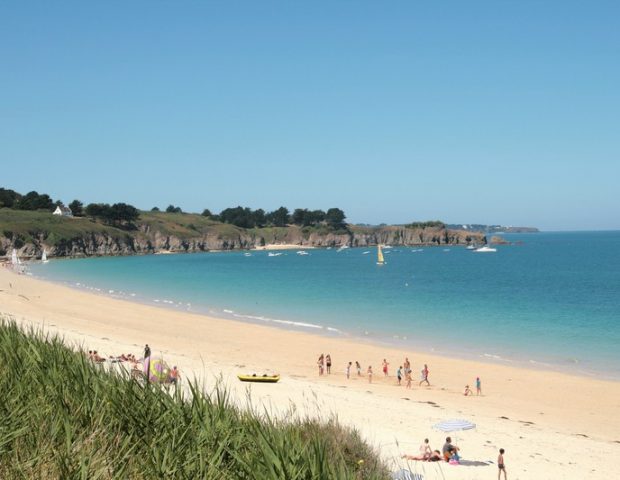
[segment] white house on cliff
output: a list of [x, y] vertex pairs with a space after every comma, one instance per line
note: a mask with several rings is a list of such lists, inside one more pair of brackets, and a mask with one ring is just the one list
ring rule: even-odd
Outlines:
[[63, 205], [58, 205], [55, 210], [54, 209], [53, 215], [59, 215], [67, 217], [73, 217], [73, 215], [71, 209]]

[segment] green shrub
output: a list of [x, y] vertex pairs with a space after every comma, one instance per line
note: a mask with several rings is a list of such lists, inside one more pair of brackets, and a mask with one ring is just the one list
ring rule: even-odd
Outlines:
[[64, 346], [60, 338], [32, 330], [23, 331], [11, 319], [1, 319], [0, 325], [0, 478], [7, 479], [300, 479], [388, 479], [387, 471], [371, 448], [362, 441], [357, 433], [339, 426], [335, 420], [323, 424], [311, 419], [273, 420], [268, 416], [242, 410], [232, 405], [225, 390], [217, 388], [210, 394], [205, 393], [199, 384], [190, 381], [187, 394], [180, 389], [170, 392], [158, 385], [145, 384], [131, 378], [126, 372], [114, 373], [90, 362], [83, 353], [74, 352]]

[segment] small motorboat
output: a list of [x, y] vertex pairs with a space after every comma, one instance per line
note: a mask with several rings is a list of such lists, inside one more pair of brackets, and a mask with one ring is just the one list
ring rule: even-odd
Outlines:
[[280, 378], [280, 374], [274, 375], [269, 375], [265, 374], [261, 375], [253, 374], [249, 374], [247, 375], [238, 375], [238, 379], [243, 382], [251, 382], [270, 383], [274, 383], [278, 382]]
[[495, 252], [498, 250], [495, 248], [493, 248], [486, 245], [483, 246], [474, 250], [474, 252], [486, 253], [488, 252], [490, 253]]

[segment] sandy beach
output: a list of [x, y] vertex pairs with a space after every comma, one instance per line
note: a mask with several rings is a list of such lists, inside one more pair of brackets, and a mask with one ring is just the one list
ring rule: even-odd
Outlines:
[[[140, 357], [145, 343], [149, 344], [154, 354], [179, 367], [183, 378], [199, 378], [209, 390], [219, 381], [228, 386], [237, 402], [246, 404], [248, 389], [254, 406], [264, 405], [277, 415], [285, 415], [293, 409], [297, 414], [318, 415], [326, 419], [335, 414], [342, 423], [356, 428], [395, 468], [406, 466], [430, 479], [472, 479], [497, 478], [496, 458], [500, 447], [505, 449], [506, 468], [510, 479], [555, 479], [614, 478], [612, 461], [620, 455], [620, 421], [616, 414], [620, 405], [620, 383], [539, 370], [428, 355], [344, 338], [331, 337], [221, 319], [123, 301], [70, 288], [17, 274], [2, 266], [0, 270], [0, 314], [9, 315], [24, 325], [32, 325], [63, 336], [71, 346], [97, 350], [104, 356], [131, 352]], [[416, 454], [423, 439], [428, 438], [433, 449], [441, 449], [446, 435], [431, 428], [440, 420], [460, 418], [476, 423], [476, 429], [454, 434], [467, 464], [452, 466], [445, 463], [406, 462], [400, 458], [404, 453]], [[241, 384], [235, 374], [275, 372], [282, 374], [281, 382], [272, 385]], [[413, 389], [397, 386], [395, 372], [406, 357], [411, 360], [413, 372]], [[332, 374], [319, 377], [316, 361], [321, 353], [330, 354], [333, 361]], [[466, 383], [475, 391], [476, 376], [481, 378], [483, 396], [464, 397], [463, 392]], [[431, 387], [418, 387], [419, 373], [425, 363], [429, 366]], [[346, 364], [358, 360], [362, 366], [362, 377], [352, 368], [350, 380], [345, 375]], [[389, 363], [389, 377], [383, 377], [380, 364], [385, 357]], [[373, 382], [369, 383], [365, 371], [370, 364], [374, 368]]]

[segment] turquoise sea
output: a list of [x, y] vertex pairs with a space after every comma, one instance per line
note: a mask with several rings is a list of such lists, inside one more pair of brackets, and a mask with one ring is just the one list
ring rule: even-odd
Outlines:
[[553, 369], [620, 380], [620, 231], [503, 235], [508, 240], [522, 244], [497, 247], [497, 253], [476, 253], [461, 247], [392, 248], [384, 250], [387, 265], [376, 266], [376, 248], [363, 248], [307, 250], [308, 256], [289, 251], [273, 257], [266, 252], [229, 252], [58, 260], [31, 267], [32, 275], [113, 296], [160, 306], [329, 335], [351, 337], [441, 354], [510, 364]]

